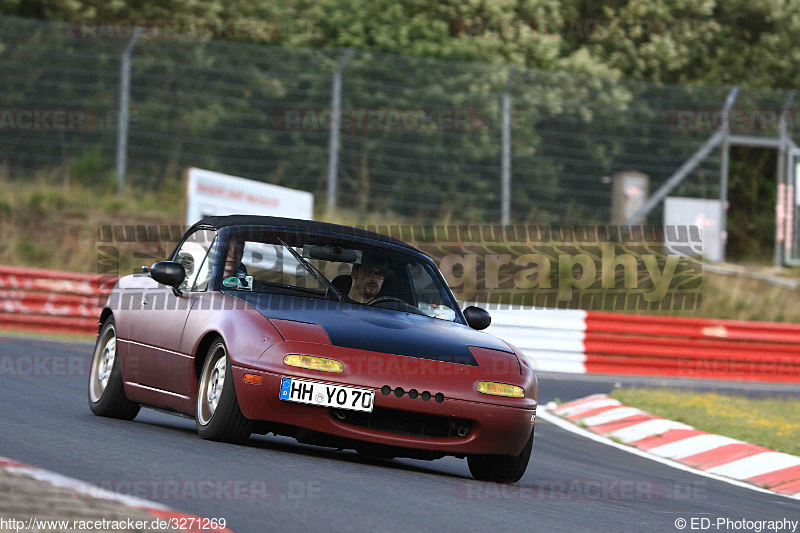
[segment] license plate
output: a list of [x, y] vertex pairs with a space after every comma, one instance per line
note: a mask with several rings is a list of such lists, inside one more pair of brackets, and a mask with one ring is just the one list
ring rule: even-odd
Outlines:
[[374, 401], [374, 390], [323, 383], [294, 378], [282, 377], [279, 399], [293, 402], [358, 411], [372, 412]]

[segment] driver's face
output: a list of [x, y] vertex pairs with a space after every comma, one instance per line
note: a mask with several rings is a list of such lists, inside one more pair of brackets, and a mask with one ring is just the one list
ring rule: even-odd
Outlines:
[[351, 291], [365, 300], [370, 300], [374, 298], [382, 288], [385, 276], [385, 271], [379, 268], [368, 265], [363, 265], [353, 271], [352, 275], [353, 283]]

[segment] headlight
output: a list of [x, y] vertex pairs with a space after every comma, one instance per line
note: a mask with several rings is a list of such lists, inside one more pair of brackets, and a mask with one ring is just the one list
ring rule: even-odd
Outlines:
[[331, 359], [306, 355], [290, 354], [284, 357], [283, 361], [285, 365], [327, 372], [340, 373], [343, 371], [343, 365], [341, 362]]
[[523, 388], [515, 385], [484, 381], [480, 381], [477, 385], [477, 390], [481, 393], [489, 395], [519, 398], [525, 398], [525, 392]]

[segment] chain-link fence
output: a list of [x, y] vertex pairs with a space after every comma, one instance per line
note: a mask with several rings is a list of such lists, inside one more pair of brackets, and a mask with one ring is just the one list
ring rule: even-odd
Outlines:
[[[126, 186], [148, 188], [179, 181], [185, 167], [199, 167], [315, 192], [318, 206], [325, 206], [331, 184], [339, 207], [364, 211], [385, 212], [426, 220], [500, 221], [503, 211], [503, 179], [508, 185], [508, 211], [512, 222], [561, 223], [609, 222], [613, 173], [636, 170], [649, 176], [650, 192], [658, 190], [721, 126], [720, 115], [731, 88], [664, 85], [583, 76], [570, 73], [516, 69], [347, 50], [280, 48], [221, 41], [142, 39], [132, 48]], [[0, 78], [3, 82], [0, 163], [12, 178], [43, 177], [115, 184], [122, 56], [129, 39], [88, 36], [74, 26], [10, 18], [0, 19]], [[706, 198], [720, 198], [721, 147], [716, 145], [670, 194]], [[758, 135], [773, 135], [769, 112], [780, 112], [788, 94], [782, 91], [741, 90], [734, 108], [756, 116]], [[337, 143], [332, 143], [331, 118], [337, 69], [341, 77], [341, 104]], [[731, 120], [730, 129], [751, 127]], [[508, 125], [504, 136], [504, 106]]]

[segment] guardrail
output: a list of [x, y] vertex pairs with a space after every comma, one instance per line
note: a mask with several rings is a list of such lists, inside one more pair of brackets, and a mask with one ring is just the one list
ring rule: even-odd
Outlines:
[[[520, 309], [516, 310], [492, 310], [492, 324], [487, 331], [517, 346], [539, 371], [575, 373], [622, 374], [781, 382], [800, 382], [800, 325], [795, 324], [688, 318], [589, 311]], [[41, 332], [96, 333], [100, 306], [117, 277], [0, 266], [0, 328]]]
[[42, 332], [89, 334], [97, 332], [97, 322], [102, 302], [116, 281], [116, 277], [38, 269], [0, 266], [0, 328], [9, 329]]
[[800, 325], [794, 324], [677, 317], [586, 311], [524, 309], [492, 311], [493, 323], [487, 331], [510, 342], [524, 352], [536, 369], [543, 371], [598, 374], [633, 374], [657, 376], [778, 382], [800, 382]]

